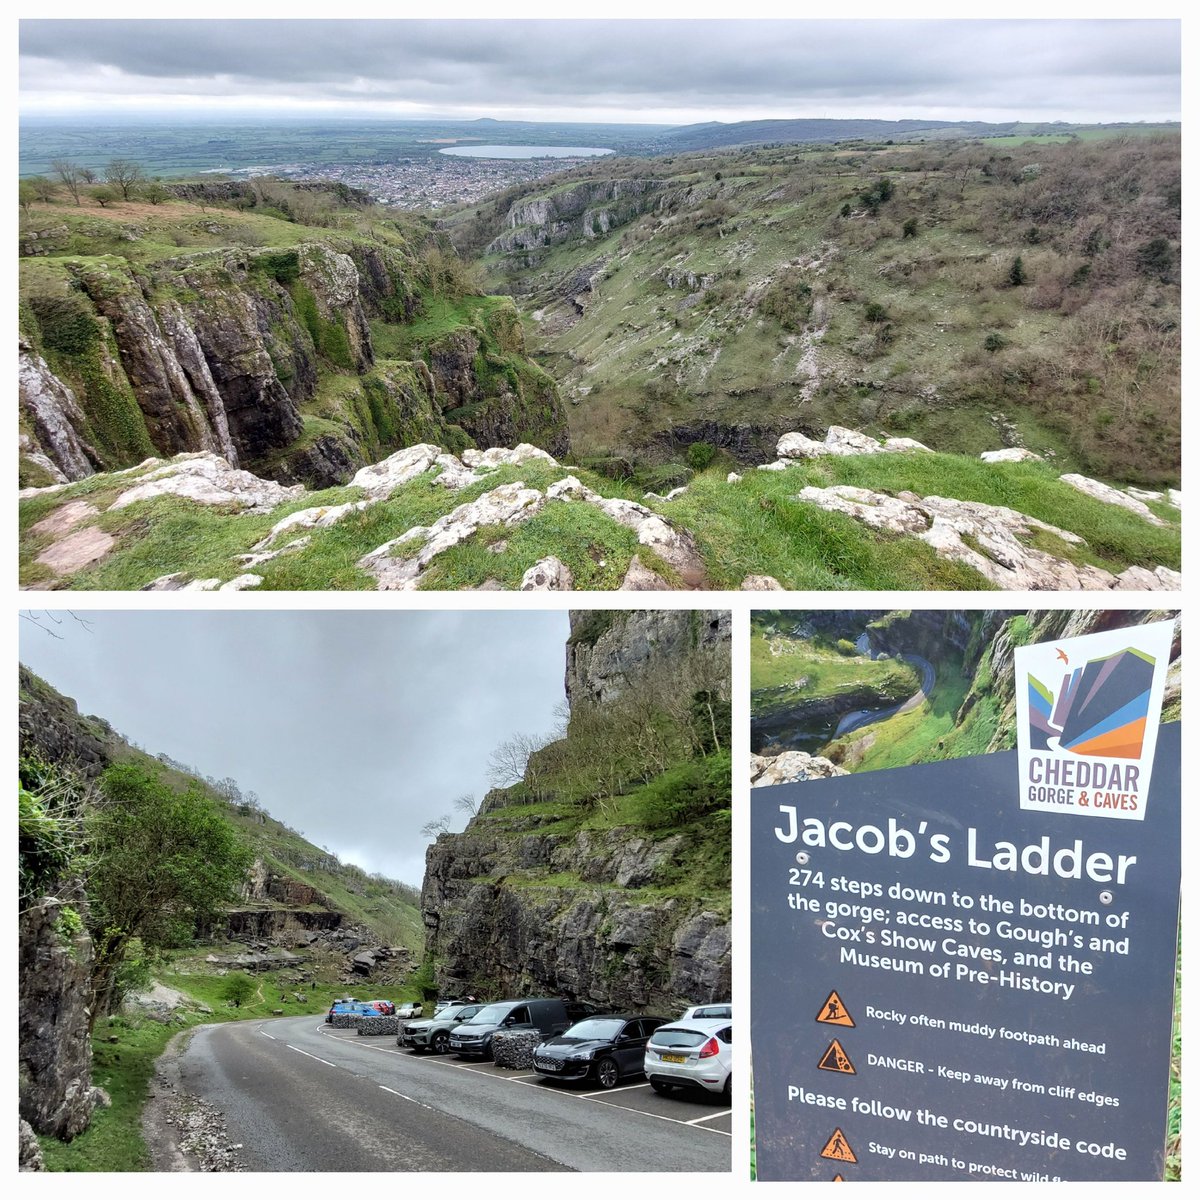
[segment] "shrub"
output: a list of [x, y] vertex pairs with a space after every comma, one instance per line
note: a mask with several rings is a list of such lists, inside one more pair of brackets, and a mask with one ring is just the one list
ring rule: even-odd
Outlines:
[[1022, 258], [1019, 254], [1013, 261], [1008, 272], [1008, 281], [1010, 285], [1015, 287], [1024, 285], [1027, 281], [1027, 274], [1024, 267]]
[[919, 230], [918, 219], [914, 217], [905, 221], [902, 230], [902, 238], [906, 239], [916, 237]]
[[882, 323], [888, 320], [888, 315], [884, 306], [877, 302], [872, 301], [865, 304], [864, 314], [865, 318], [869, 323], [876, 324]]
[[254, 991], [254, 985], [249, 976], [243, 973], [237, 973], [227, 977], [222, 990], [222, 996], [230, 1004], [235, 1007], [239, 1007], [251, 997]]
[[687, 453], [687, 460], [689, 467], [696, 471], [701, 471], [711, 464], [717, 452], [716, 447], [706, 442], [696, 442], [688, 446]]
[[996, 332], [991, 332], [986, 337], [984, 341], [984, 348], [989, 352], [994, 353], [1002, 349], [1008, 344], [1007, 340], [1000, 334]]

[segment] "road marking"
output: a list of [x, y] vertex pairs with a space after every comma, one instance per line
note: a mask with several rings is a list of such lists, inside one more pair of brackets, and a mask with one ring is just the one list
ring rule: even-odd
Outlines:
[[438, 1111], [431, 1106], [390, 1088], [383, 1085], [378, 1085], [381, 1089], [407, 1101], [416, 1104], [421, 1107], [433, 1111]]
[[258, 1031], [261, 1035], [270, 1039], [271, 1040], [276, 1040], [273, 1035], [271, 1035], [260, 1028]]
[[685, 1123], [691, 1125], [695, 1125], [724, 1116], [731, 1115], [732, 1109], [720, 1111], [709, 1115], [696, 1118]]
[[[631, 1114], [645, 1116], [696, 1129], [702, 1132], [709, 1132], [732, 1138], [732, 1132], [713, 1128], [696, 1123], [724, 1115], [731, 1110], [710, 1114], [700, 1119], [684, 1120], [612, 1103], [597, 1097], [619, 1091], [631, 1090], [648, 1087], [647, 1083], [630, 1085], [600, 1093], [581, 1093], [564, 1091], [559, 1094], [579, 1099], [588, 1099], [593, 1103], [605, 1104]], [[541, 1088], [540, 1076], [537, 1083], [528, 1082], [533, 1076], [502, 1076], [473, 1065], [449, 1061], [446, 1057], [423, 1058], [426, 1062], [485, 1076], [504, 1082], [516, 1083], [521, 1086]], [[408, 1056], [406, 1051], [391, 1050], [386, 1047], [366, 1044], [362, 1048], [393, 1054]], [[341, 1043], [349, 1042], [344, 1038], [336, 1038]], [[359, 1045], [358, 1039], [349, 1044]]]
[[316, 1060], [335, 1069], [346, 1069], [321, 1058], [290, 1044], [285, 1043], [289, 1049]]

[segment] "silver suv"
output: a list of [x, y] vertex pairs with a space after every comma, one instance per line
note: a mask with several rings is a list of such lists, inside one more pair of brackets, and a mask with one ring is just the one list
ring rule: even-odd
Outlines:
[[431, 1051], [437, 1054], [446, 1054], [449, 1048], [450, 1031], [459, 1024], [476, 1015], [484, 1006], [480, 1004], [465, 1005], [451, 1005], [442, 1009], [433, 1018], [408, 1022], [401, 1025], [396, 1043], [402, 1047], [423, 1052]]

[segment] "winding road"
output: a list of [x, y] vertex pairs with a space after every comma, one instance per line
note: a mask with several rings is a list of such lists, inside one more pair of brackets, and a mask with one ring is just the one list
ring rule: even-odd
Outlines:
[[835, 733], [835, 737], [914, 709], [925, 700], [936, 682], [936, 672], [932, 664], [921, 656], [905, 654], [900, 656], [907, 662], [919, 668], [922, 674], [922, 682], [920, 690], [901, 704], [884, 709], [874, 710], [859, 710], [846, 714], [840, 719]]
[[245, 1168], [254, 1171], [656, 1171], [729, 1171], [731, 1160], [732, 1113], [719, 1097], [657, 1096], [640, 1075], [609, 1091], [550, 1084], [534, 1074], [446, 1057], [420, 1056], [396, 1047], [394, 1037], [365, 1038], [350, 1030], [334, 1030], [316, 1016], [200, 1026], [178, 1062], [182, 1087], [221, 1110]]

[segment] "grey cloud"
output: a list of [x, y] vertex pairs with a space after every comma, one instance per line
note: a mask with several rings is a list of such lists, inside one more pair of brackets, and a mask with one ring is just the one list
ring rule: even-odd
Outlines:
[[419, 885], [423, 869], [422, 824], [452, 811], [454, 797], [487, 790], [486, 761], [494, 745], [517, 732], [547, 731], [562, 699], [567, 617], [563, 612], [103, 612], [90, 613], [91, 633], [68, 621], [61, 642], [23, 623], [21, 660], [78, 703], [82, 712], [100, 715], [151, 753], [164, 752], [215, 777], [233, 776], [244, 790], [255, 790], [271, 814], [361, 866]]
[[630, 110], [630, 120], [647, 110], [711, 111], [770, 105], [781, 115], [797, 115], [812, 105], [954, 106], [969, 116], [973, 108], [1148, 104], [1155, 115], [1178, 111], [1180, 58], [1178, 21], [311, 21], [114, 21], [24, 21], [20, 29], [25, 97], [83, 89], [129, 95], [265, 95], [301, 100], [404, 102], [456, 112], [502, 107]]

